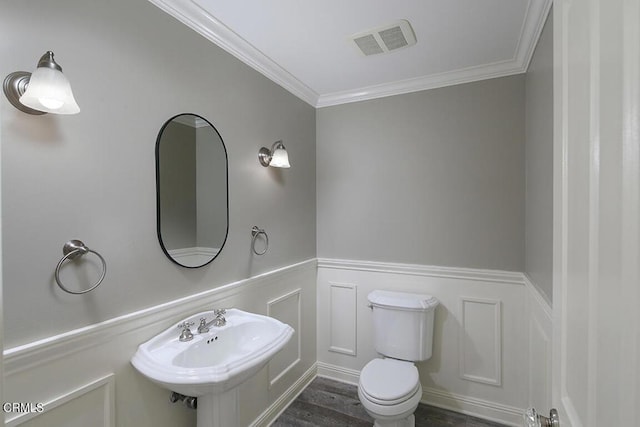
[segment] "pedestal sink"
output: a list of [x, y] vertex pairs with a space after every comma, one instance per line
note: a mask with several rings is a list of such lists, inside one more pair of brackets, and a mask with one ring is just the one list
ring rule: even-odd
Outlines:
[[[169, 390], [188, 396], [198, 397], [197, 416], [197, 427], [238, 427], [238, 409], [237, 386], [261, 370], [275, 354], [284, 347], [294, 333], [293, 328], [273, 318], [230, 308], [225, 314], [226, 322], [225, 326], [210, 326], [209, 332], [203, 333], [193, 332], [193, 339], [184, 342], [179, 340], [180, 330], [174, 326], [162, 332], [150, 340], [140, 345], [131, 362], [136, 369], [151, 380]], [[203, 317], [208, 321], [216, 317], [214, 311], [193, 314], [179, 323], [192, 322], [197, 326]]]

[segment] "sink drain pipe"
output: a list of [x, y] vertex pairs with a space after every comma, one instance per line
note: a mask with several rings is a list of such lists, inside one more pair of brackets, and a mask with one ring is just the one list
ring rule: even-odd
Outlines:
[[173, 391], [170, 397], [170, 402], [175, 403], [179, 401], [183, 403], [185, 406], [191, 409], [197, 409], [197, 397], [187, 396]]

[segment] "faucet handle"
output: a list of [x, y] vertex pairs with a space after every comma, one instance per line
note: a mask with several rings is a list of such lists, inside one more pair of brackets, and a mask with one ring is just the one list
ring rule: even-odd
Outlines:
[[194, 323], [194, 322], [185, 321], [185, 322], [178, 324], [177, 327], [183, 329], [188, 329], [195, 324]]
[[206, 323], [206, 318], [202, 317], [204, 318], [200, 318], [200, 323], [197, 330], [199, 334], [200, 333], [204, 333], [209, 332], [209, 329]]
[[222, 308], [223, 309], [214, 309], [214, 312], [215, 316], [224, 316], [222, 315], [226, 314], [226, 309]]
[[192, 340], [193, 338], [193, 334], [190, 330], [189, 328], [194, 325], [194, 322], [182, 322], [184, 323], [180, 323], [177, 327], [182, 330], [182, 331], [179, 337], [179, 341], [183, 342]]

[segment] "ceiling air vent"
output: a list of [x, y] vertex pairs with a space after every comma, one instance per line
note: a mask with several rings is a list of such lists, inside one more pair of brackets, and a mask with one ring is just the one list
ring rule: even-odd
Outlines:
[[366, 56], [389, 52], [410, 46], [416, 43], [416, 38], [413, 30], [410, 24], [407, 20], [400, 20], [392, 24], [356, 34], [351, 37], [360, 52]]

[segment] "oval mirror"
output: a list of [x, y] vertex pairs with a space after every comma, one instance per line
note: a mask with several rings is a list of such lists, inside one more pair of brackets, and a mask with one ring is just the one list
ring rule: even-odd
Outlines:
[[162, 249], [169, 259], [183, 267], [194, 268], [204, 266], [213, 260], [220, 252], [226, 240], [228, 231], [228, 213], [227, 152], [221, 136], [212, 124], [201, 116], [194, 114], [181, 114], [171, 118], [163, 125], [158, 134], [156, 146], [157, 224], [158, 238]]

